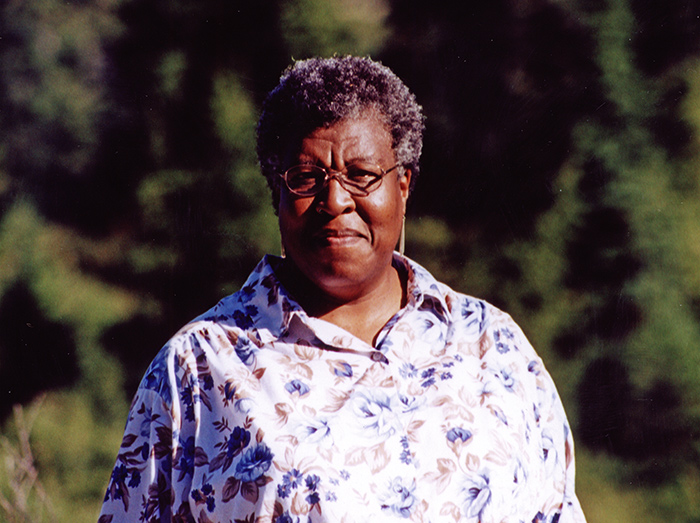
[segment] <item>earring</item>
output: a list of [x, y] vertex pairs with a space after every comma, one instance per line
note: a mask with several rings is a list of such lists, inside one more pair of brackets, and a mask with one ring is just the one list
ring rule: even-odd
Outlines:
[[280, 256], [281, 258], [285, 258], [286, 257], [286, 253], [284, 245], [280, 240]]
[[399, 254], [404, 255], [405, 247], [405, 214], [402, 222], [402, 226], [399, 241]]

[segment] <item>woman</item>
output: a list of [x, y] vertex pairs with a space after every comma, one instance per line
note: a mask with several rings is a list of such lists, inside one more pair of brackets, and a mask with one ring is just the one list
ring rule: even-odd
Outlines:
[[418, 174], [423, 125], [422, 111], [404, 84], [389, 69], [368, 59], [349, 57], [302, 61], [287, 70], [266, 101], [258, 129], [258, 155], [271, 189], [286, 257], [266, 256], [241, 289], [183, 328], [157, 356], [147, 372], [132, 405], [123, 442], [107, 492], [100, 521], [296, 522], [437, 521], [494, 522], [584, 522], [574, 491], [573, 441], [560, 400], [543, 364], [510, 317], [482, 301], [454, 292], [413, 262], [393, 251], [401, 235], [407, 199]]

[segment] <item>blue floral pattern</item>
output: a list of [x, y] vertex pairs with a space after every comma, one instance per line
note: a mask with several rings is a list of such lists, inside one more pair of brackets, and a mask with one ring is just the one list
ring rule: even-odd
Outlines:
[[511, 317], [484, 302], [452, 291], [417, 264], [396, 254], [393, 263], [406, 276], [408, 304], [384, 327], [373, 348], [335, 325], [308, 316], [279, 283], [275, 273], [281, 259], [268, 256], [256, 267], [243, 288], [183, 328], [153, 360], [134, 399], [119, 454], [106, 491], [101, 521], [122, 522], [144, 521], [297, 523], [386, 521], [447, 522], [536, 522], [585, 523], [574, 489], [573, 441], [558, 394], [539, 358]]

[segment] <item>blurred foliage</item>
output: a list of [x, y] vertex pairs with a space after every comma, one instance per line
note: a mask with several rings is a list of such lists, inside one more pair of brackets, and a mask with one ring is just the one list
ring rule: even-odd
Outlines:
[[[313, 55], [369, 54], [393, 68], [416, 93], [428, 116], [422, 173], [409, 208], [407, 253], [455, 288], [487, 299], [514, 315], [543, 356], [560, 389], [577, 437], [578, 492], [590, 522], [700, 521], [700, 279], [700, 3], [696, 0], [497, 0], [478, 4], [408, 0], [260, 0], [254, 3], [225, 0], [104, 0], [92, 1], [28, 0], [0, 2], [0, 413], [2, 462], [15, 468], [0, 476], [0, 501], [13, 500], [0, 518], [70, 521], [95, 521], [119, 442], [129, 400], [151, 358], [174, 331], [239, 286], [264, 252], [278, 253], [279, 238], [267, 188], [256, 165], [254, 131], [261, 101], [290, 61]], [[28, 477], [40, 490], [25, 489]]]
[[323, 0], [290, 0], [282, 3], [280, 28], [291, 54], [296, 60], [314, 56], [331, 56], [335, 54], [352, 54], [362, 56], [376, 54], [380, 49], [389, 32], [384, 20], [390, 12], [385, 0], [337, 0], [330, 2]]
[[5, 521], [12, 523], [39, 523], [43, 521], [56, 521], [51, 502], [39, 478], [39, 474], [36, 468], [30, 438], [34, 415], [27, 420], [22, 406], [17, 403], [14, 407], [14, 437], [0, 436], [0, 446], [4, 459], [3, 489], [0, 493], [0, 513]]

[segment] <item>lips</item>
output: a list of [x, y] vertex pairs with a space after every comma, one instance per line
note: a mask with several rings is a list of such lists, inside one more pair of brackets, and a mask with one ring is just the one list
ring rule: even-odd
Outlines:
[[324, 245], [335, 246], [351, 245], [360, 241], [367, 239], [367, 236], [358, 230], [350, 228], [324, 228], [311, 236], [315, 239], [314, 240]]

